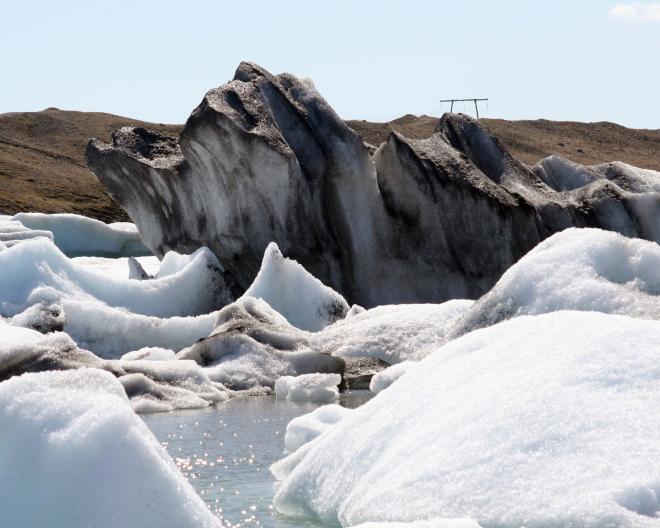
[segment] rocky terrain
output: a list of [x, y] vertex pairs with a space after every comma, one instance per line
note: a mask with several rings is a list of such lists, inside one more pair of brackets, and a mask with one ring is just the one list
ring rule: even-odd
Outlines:
[[288, 74], [273, 75], [253, 63], [240, 63], [233, 80], [208, 92], [189, 118], [178, 140], [141, 127], [123, 127], [113, 134], [111, 143], [92, 138], [86, 150], [87, 164], [139, 228], [144, 243], [159, 257], [172, 250], [188, 253], [203, 245], [212, 249], [239, 290], [246, 290], [256, 275], [265, 249], [271, 241], [350, 301], [367, 307], [401, 302], [439, 302], [455, 298], [478, 298], [495, 284], [505, 270], [546, 237], [570, 227], [597, 227], [648, 240], [660, 240], [657, 218], [660, 211], [660, 174], [618, 162], [587, 166], [553, 155], [530, 167], [515, 158], [482, 123], [462, 114], [444, 114], [429, 139], [409, 139], [394, 131], [376, 150], [344, 123], [310, 83]]

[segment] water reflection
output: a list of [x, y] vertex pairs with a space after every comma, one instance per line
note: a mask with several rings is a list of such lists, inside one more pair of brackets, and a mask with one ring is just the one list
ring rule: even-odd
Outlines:
[[[272, 463], [282, 457], [286, 424], [295, 417], [313, 411], [318, 404], [278, 401], [271, 397], [236, 398], [209, 409], [148, 415], [143, 416], [144, 420], [209, 507], [229, 527], [259, 526], [276, 528], [316, 526], [310, 522], [294, 520], [278, 514], [271, 504], [277, 485], [268, 469]], [[369, 399], [370, 393], [363, 391], [343, 394], [339, 403], [350, 408], [357, 407]]]

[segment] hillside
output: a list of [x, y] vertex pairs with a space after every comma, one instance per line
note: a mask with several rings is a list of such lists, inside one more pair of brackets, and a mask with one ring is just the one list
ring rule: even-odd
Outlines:
[[127, 219], [124, 211], [109, 198], [96, 178], [87, 169], [84, 162], [84, 149], [90, 137], [94, 136], [108, 140], [115, 129], [125, 125], [150, 127], [162, 133], [176, 135], [181, 127], [149, 123], [104, 113], [66, 111], [48, 109], [41, 112], [0, 114], [0, 214], [11, 214], [21, 211], [60, 212], [74, 212], [108, 221]]
[[[67, 111], [48, 109], [41, 112], [0, 114], [0, 214], [10, 214], [26, 210], [48, 212], [74, 212], [108, 221], [126, 219], [125, 213], [108, 197], [95, 177], [85, 168], [84, 149], [89, 138], [98, 137], [107, 141], [115, 129], [125, 125], [146, 127], [168, 135], [177, 136], [182, 125], [153, 124], [104, 113]], [[611, 123], [582, 123], [545, 121], [509, 121], [484, 118], [485, 123], [520, 160], [531, 164], [554, 152], [578, 162], [588, 164], [619, 160], [641, 167], [660, 170], [660, 130], [634, 130]], [[356, 120], [346, 122], [368, 142], [377, 145], [386, 140], [390, 131], [395, 130], [410, 138], [425, 138], [432, 134], [438, 120], [434, 117], [408, 115], [387, 123], [374, 123]]]

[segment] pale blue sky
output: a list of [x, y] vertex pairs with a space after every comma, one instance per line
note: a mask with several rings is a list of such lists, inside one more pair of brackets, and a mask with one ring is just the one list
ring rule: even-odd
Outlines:
[[342, 117], [385, 121], [407, 113], [441, 115], [439, 99], [455, 97], [491, 97], [486, 116], [512, 119], [539, 118], [591, 121], [608, 120], [639, 128], [660, 128], [660, 3], [627, 3], [606, 0], [504, 1], [347, 1], [139, 1], [27, 1], [3, 2], [0, 8], [0, 112], [31, 111], [53, 106], [65, 109], [104, 111], [158, 122], [183, 122], [208, 89], [229, 80], [240, 60], [253, 60], [275, 73], [286, 71], [313, 79], [317, 87]]

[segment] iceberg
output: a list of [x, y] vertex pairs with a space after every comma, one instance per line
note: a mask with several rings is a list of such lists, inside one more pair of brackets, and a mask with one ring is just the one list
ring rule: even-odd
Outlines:
[[342, 382], [342, 377], [338, 374], [329, 374], [311, 373], [297, 376], [284, 376], [277, 379], [275, 385], [275, 393], [277, 399], [296, 401], [308, 401], [318, 403], [328, 403], [336, 400], [339, 396], [338, 385]]
[[658, 366], [660, 322], [592, 312], [561, 311], [537, 316], [524, 316], [478, 330], [446, 344], [409, 369], [398, 381], [274, 467], [274, 473], [284, 478], [274, 500], [278, 510], [286, 515], [316, 519], [331, 525], [352, 526], [368, 522], [407, 522], [434, 519], [469, 519], [481, 526], [515, 527], [580, 526], [657, 527], [656, 513], [660, 508], [657, 468], [651, 461], [660, 459], [660, 444], [657, 440], [660, 415], [652, 410], [660, 406], [660, 370]]
[[131, 401], [132, 406], [136, 412], [158, 412], [179, 409], [202, 408], [229, 399], [229, 394], [225, 387], [212, 382], [202, 368], [193, 361], [187, 360], [119, 360], [111, 363], [126, 374], [119, 378]]
[[176, 355], [173, 350], [156, 347], [144, 347], [138, 350], [135, 350], [121, 356], [120, 360], [144, 360], [153, 361], [172, 360], [176, 359]]
[[533, 315], [562, 310], [596, 311], [647, 319], [660, 319], [660, 246], [653, 242], [625, 237], [616, 233], [597, 229], [578, 229], [572, 228], [554, 235], [542, 242], [507, 271], [493, 288], [467, 310], [450, 333], [451, 339], [477, 328], [492, 325], [504, 320], [521, 315]]
[[284, 257], [275, 243], [271, 242], [265, 251], [261, 268], [253, 282], [243, 296], [263, 299], [275, 310], [286, 318], [291, 325], [303, 330], [315, 332], [345, 317], [349, 310], [348, 304], [344, 298], [308, 272], [298, 262]]
[[55, 332], [44, 334], [31, 329], [12, 326], [0, 319], [0, 381], [7, 379], [26, 372], [38, 372], [46, 370], [64, 370], [91, 367], [115, 372], [114, 367], [88, 351], [78, 348], [76, 344], [67, 334], [60, 332]]
[[446, 342], [455, 324], [468, 310], [474, 304], [473, 300], [454, 300], [439, 304], [420, 304], [386, 305], [367, 310], [335, 323], [322, 331], [309, 337], [310, 348], [345, 358], [373, 357], [390, 364], [406, 360], [419, 360], [438, 347]]
[[130, 400], [131, 405], [136, 412], [152, 412], [205, 407], [229, 399], [229, 392], [225, 387], [210, 380], [203, 369], [193, 361], [175, 360], [174, 352], [161, 349], [143, 349], [129, 354], [127, 359], [111, 361], [100, 358], [91, 352], [80, 348], [67, 334], [60, 332], [44, 334], [26, 328], [14, 327], [0, 320], [0, 381], [28, 373], [47, 371], [73, 370], [94, 368], [107, 371], [118, 378]]
[[290, 325], [287, 320], [261, 299], [243, 297], [218, 312], [215, 328], [207, 338], [200, 340], [177, 354], [177, 359], [191, 359], [203, 366], [210, 379], [234, 390], [246, 390], [261, 387], [274, 388], [276, 380], [283, 376], [294, 376], [311, 373], [342, 373], [345, 367], [345, 360], [318, 352], [308, 347], [306, 342], [308, 334]]
[[53, 302], [39, 302], [30, 306], [22, 312], [11, 317], [9, 321], [12, 326], [14, 326], [36, 330], [42, 333], [47, 333], [61, 331], [64, 329], [64, 324], [65, 320], [62, 308], [58, 301], [54, 300]]
[[209, 91], [191, 114], [177, 139], [141, 127], [124, 127], [114, 132], [110, 144], [93, 138], [86, 147], [86, 164], [137, 225], [147, 246], [159, 257], [169, 250], [188, 252], [202, 245], [212, 249], [242, 292], [248, 288], [258, 271], [261, 256], [271, 242], [352, 303], [370, 308], [386, 304], [441, 302], [458, 298], [476, 298], [487, 292], [510, 266], [545, 238], [569, 227], [599, 227], [646, 240], [660, 241], [660, 174], [614, 163], [589, 168], [551, 159], [533, 168], [516, 159], [480, 120], [456, 113], [443, 114], [434, 133], [426, 139], [408, 139], [393, 131], [379, 148], [373, 149], [335, 113], [310, 81], [286, 73], [274, 75], [254, 63], [241, 62], [231, 81]]
[[130, 399], [131, 408], [137, 413], [142, 414], [188, 409], [197, 409], [207, 407], [210, 403], [193, 392], [174, 386], [159, 384], [144, 374], [138, 373], [123, 375], [119, 380]]
[[0, 312], [14, 314], [34, 303], [36, 298], [46, 294], [83, 300], [98, 300], [109, 306], [123, 308], [134, 313], [162, 317], [206, 314], [231, 301], [230, 297], [223, 279], [222, 270], [216, 258], [205, 248], [198, 250], [186, 269], [172, 275], [153, 281], [119, 280], [108, 277], [86, 266], [77, 265], [57, 249], [51, 242], [44, 240], [31, 240], [0, 253], [0, 267], [4, 270], [0, 279]]
[[316, 438], [329, 429], [333, 425], [347, 417], [353, 410], [334, 404], [330, 404], [318, 408], [311, 412], [295, 418], [288, 423], [285, 434], [285, 450], [290, 453], [295, 451], [312, 440]]
[[66, 255], [70, 257], [81, 256], [118, 257], [141, 256], [152, 255], [142, 242], [136, 225], [128, 222], [119, 222], [107, 224], [99, 220], [75, 214], [57, 214], [29, 213], [25, 212], [14, 215], [13, 220], [17, 221], [30, 230], [51, 233], [55, 244]]
[[0, 383], [0, 496], [3, 502], [2, 525], [14, 528], [30, 528], [38, 526], [65, 526], [69, 528], [114, 528], [121, 526], [196, 528], [221, 528], [221, 523], [207, 508], [141, 419], [132, 411], [122, 385], [111, 374], [95, 369], [83, 369], [74, 371], [28, 374]]
[[152, 348], [156, 347], [179, 351], [208, 336], [213, 329], [217, 316], [217, 312], [196, 316], [162, 318], [137, 314], [91, 301], [80, 301], [68, 300], [63, 303], [67, 318], [63, 329], [72, 336], [82, 347], [92, 350], [101, 357], [115, 359], [127, 353], [147, 347]]
[[41, 238], [53, 241], [53, 236], [50, 231], [42, 230], [35, 230], [27, 228], [21, 223], [5, 215], [0, 215], [0, 249], [5, 249], [13, 246], [26, 240], [31, 240], [37, 238]]
[[[102, 273], [106, 276], [110, 276], [117, 279], [123, 279], [130, 278], [131, 271], [129, 262], [132, 257], [120, 257], [116, 258], [81, 256], [70, 259], [75, 264], [81, 264], [92, 268]], [[153, 256], [135, 257], [134, 259], [146, 273], [152, 276], [158, 274], [161, 264], [157, 257]]]
[[551, 155], [537, 163], [532, 170], [545, 184], [557, 191], [572, 191], [588, 185], [600, 180], [607, 180], [613, 182], [622, 189], [634, 193], [641, 193], [660, 192], [660, 172], [636, 167], [620, 162], [613, 162], [590, 166], [582, 165], [557, 155]]
[[38, 239], [24, 242], [0, 253], [0, 313], [6, 317], [14, 317], [12, 324], [50, 330], [63, 330], [82, 346], [104, 357], [116, 357], [148, 345], [179, 350], [208, 335], [212, 330], [216, 315], [214, 311], [232, 301], [233, 296], [224, 280], [223, 270], [211, 252], [204, 248], [185, 258], [181, 267], [155, 279], [143, 281], [120, 278], [94, 263], [82, 262], [68, 258], [48, 240]]
[[408, 371], [412, 367], [418, 362], [408, 360], [391, 366], [382, 371], [375, 374], [371, 380], [369, 387], [370, 391], [376, 393], [380, 392], [388, 387]]

